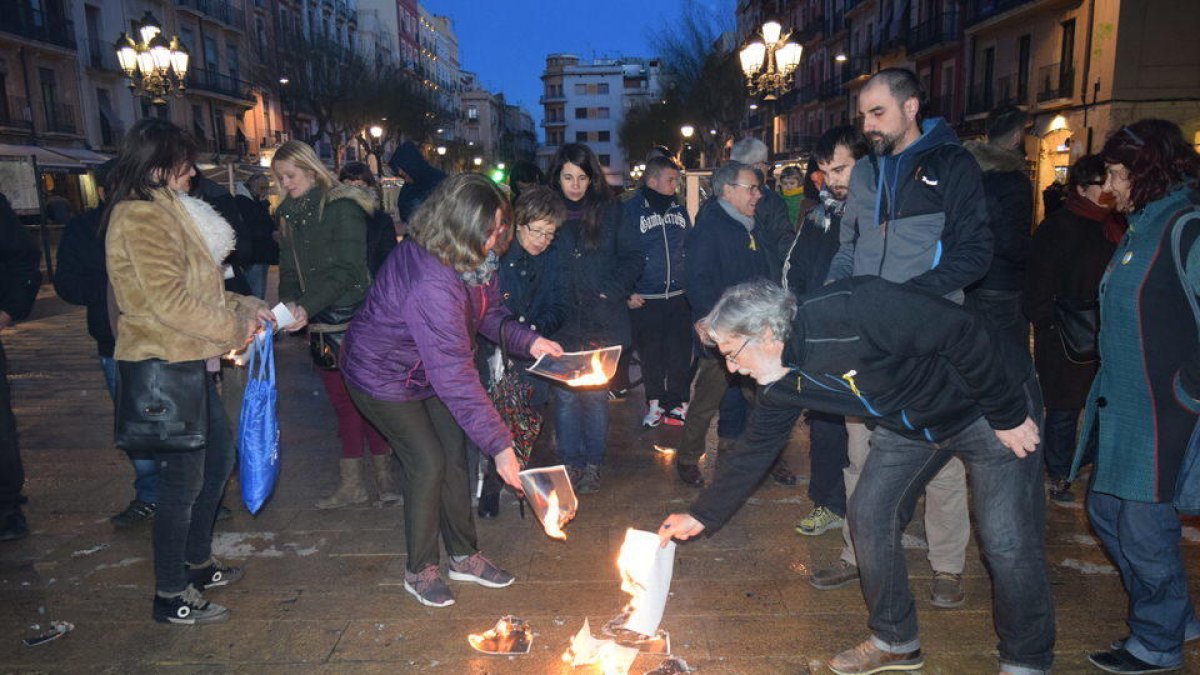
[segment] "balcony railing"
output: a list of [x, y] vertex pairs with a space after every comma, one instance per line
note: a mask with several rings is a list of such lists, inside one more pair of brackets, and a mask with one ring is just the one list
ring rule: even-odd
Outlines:
[[879, 53], [886, 53], [905, 45], [909, 31], [907, 22], [902, 19], [894, 19], [889, 23], [881, 26], [879, 31], [877, 49]]
[[89, 67], [98, 70], [121, 72], [120, 66], [117, 60], [115, 52], [111, 48], [107, 48], [100, 46], [92, 45], [89, 51], [89, 59], [88, 63]]
[[1039, 68], [1037, 82], [1038, 90], [1037, 97], [1038, 103], [1057, 99], [1073, 97], [1074, 79], [1074, 70], [1070, 68], [1062, 68], [1060, 64], [1056, 63]]
[[245, 29], [245, 14], [243, 10], [233, 5], [227, 0], [176, 0], [176, 4], [180, 7], [186, 8], [210, 17], [228, 26], [238, 29]]
[[0, 127], [17, 128], [32, 131], [33, 126], [30, 118], [28, 102], [25, 97], [7, 97], [6, 105], [0, 105]]
[[965, 25], [972, 25], [1008, 11], [1017, 7], [1033, 2], [1033, 0], [968, 0], [965, 17]]
[[802, 134], [798, 132], [791, 132], [784, 136], [785, 151], [808, 152], [814, 148], [819, 137], [817, 136]]
[[920, 51], [941, 44], [952, 44], [958, 40], [958, 13], [954, 11], [940, 13], [920, 23], [909, 31], [907, 38], [907, 49], [909, 53]]
[[847, 66], [843, 71], [844, 77], [847, 81], [853, 80], [859, 77], [871, 74], [874, 69], [875, 56], [873, 52], [869, 51], [862, 54], [852, 55]]
[[25, 0], [0, 0], [0, 33], [10, 33], [28, 39], [47, 43], [73, 50], [77, 48], [73, 23], [66, 17], [47, 13], [30, 7], [30, 3]]
[[966, 106], [966, 114], [969, 115], [981, 114], [989, 112], [995, 107], [994, 91], [990, 88], [985, 88], [985, 84], [981, 82], [975, 84]]
[[46, 107], [47, 132], [73, 134], [78, 133], [78, 123], [74, 106], [66, 104], [53, 104]]
[[839, 77], [824, 81], [821, 85], [820, 92], [820, 98], [823, 100], [846, 95], [846, 89], [845, 85]]
[[254, 101], [254, 96], [248, 83], [217, 71], [208, 69], [193, 69], [189, 68], [186, 82], [188, 89], [212, 92], [232, 97], [245, 101]]
[[943, 117], [950, 121], [957, 121], [953, 104], [953, 93], [948, 93], [941, 96], [931, 96], [926, 99], [923, 109], [923, 113], [925, 117]]

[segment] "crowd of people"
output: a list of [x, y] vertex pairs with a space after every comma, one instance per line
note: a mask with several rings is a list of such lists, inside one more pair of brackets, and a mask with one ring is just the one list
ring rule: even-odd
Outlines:
[[[609, 400], [629, 396], [630, 363], [638, 365], [644, 390], [643, 427], [681, 426], [676, 468], [680, 482], [702, 489], [689, 508], [664, 519], [658, 535], [683, 540], [720, 529], [765, 478], [792, 485], [797, 477], [780, 456], [801, 421], [808, 429], [810, 511], [796, 516], [795, 531], [805, 537], [840, 530], [845, 541], [838, 559], [805, 578], [817, 590], [859, 585], [869, 612], [869, 637], [828, 660], [839, 675], [918, 669], [925, 662], [901, 539], [922, 494], [933, 607], [960, 608], [968, 595], [963, 576], [973, 519], [989, 574], [1001, 674], [1047, 673], [1054, 658], [1055, 616], [1045, 553], [1046, 504], [1075, 501], [1072, 483], [1086, 475], [1087, 515], [1130, 595], [1129, 633], [1088, 656], [1107, 673], [1150, 673], [1181, 668], [1183, 642], [1200, 637], [1180, 550], [1177, 487], [1200, 478], [1184, 471], [1200, 408], [1200, 338], [1195, 296], [1200, 290], [1200, 158], [1173, 123], [1146, 119], [1115, 130], [1098, 154], [1078, 157], [1069, 170], [1064, 203], [1033, 228], [1034, 194], [1023, 152], [1028, 116], [1013, 105], [989, 113], [985, 139], [962, 144], [945, 120], [923, 116], [921, 86], [911, 70], [887, 69], [874, 74], [857, 98], [862, 125], [831, 128], [817, 142], [806, 167], [785, 167], [773, 187], [767, 146], [755, 138], [740, 139], [711, 177], [711, 196], [692, 217], [679, 198], [682, 168], [664, 147], [650, 153], [638, 188], [617, 196], [591, 148], [575, 142], [560, 147], [545, 176], [531, 163], [515, 166], [507, 187], [474, 173], [445, 176], [405, 142], [389, 164], [404, 181], [394, 225], [367, 165], [348, 162], [335, 177], [304, 142], [289, 141], [275, 153], [269, 175], [254, 176], [235, 197], [196, 174], [196, 142], [176, 125], [150, 117], [131, 128], [117, 159], [98, 176], [105, 202], [66, 224], [54, 287], [67, 302], [83, 305], [113, 400], [158, 390], [144, 373], [202, 372], [199, 411], [175, 410], [177, 427], [202, 426], [206, 440], [199, 449], [131, 452], [135, 499], [111, 520], [118, 528], [153, 522], [156, 621], [190, 624], [226, 620], [230, 612], [204, 595], [243, 576], [212, 556], [212, 531], [236, 452], [218, 390], [221, 355], [244, 348], [260, 330], [306, 331], [310, 356], [334, 411], [341, 448], [337, 487], [314, 505], [329, 510], [369, 501], [402, 505], [407, 559], [404, 588], [423, 606], [454, 604], [447, 578], [501, 589], [516, 578], [478, 550], [474, 516], [496, 517], [505, 485], [519, 492], [523, 452], [489, 394], [498, 361], [527, 365], [539, 357], [617, 345], [626, 349], [616, 380], [602, 386], [572, 387], [520, 372], [531, 409], [554, 422], [542, 439], [582, 496], [601, 491], [609, 431]], [[0, 327], [27, 316], [38, 281], [36, 249], [0, 204]], [[10, 411], [0, 419], [0, 540], [24, 537], [20, 463]], [[280, 326], [264, 302], [270, 265], [279, 266], [278, 296], [292, 320]], [[700, 468], [713, 420], [719, 438], [712, 472]]]

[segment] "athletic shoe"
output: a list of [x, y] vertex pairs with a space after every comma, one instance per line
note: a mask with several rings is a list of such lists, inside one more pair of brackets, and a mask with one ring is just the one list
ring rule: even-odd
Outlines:
[[643, 427], [648, 428], [656, 427], [663, 422], [664, 410], [661, 408], [657, 399], [653, 399], [648, 402], [647, 412], [642, 421]]
[[421, 604], [432, 607], [445, 607], [455, 603], [454, 596], [445, 582], [440, 576], [438, 566], [431, 564], [422, 569], [419, 573], [414, 574], [406, 570], [404, 586], [405, 590], [414, 596]]
[[215, 623], [227, 621], [230, 615], [228, 608], [205, 600], [199, 591], [190, 584], [181, 594], [168, 598], [156, 594], [153, 603], [153, 617], [156, 622], [189, 625]]
[[688, 403], [684, 403], [673, 408], [666, 413], [662, 421], [669, 426], [683, 426], [686, 421]]
[[449, 578], [456, 581], [470, 581], [488, 588], [503, 588], [512, 584], [515, 580], [514, 576], [495, 565], [480, 553], [476, 553], [460, 562], [451, 561], [449, 568]]
[[229, 585], [241, 579], [244, 575], [244, 568], [226, 566], [213, 557], [206, 566], [198, 568], [189, 568], [188, 573], [190, 583], [195, 586], [197, 590], [202, 592], [206, 590]]
[[832, 529], [840, 529], [844, 523], [844, 518], [824, 506], [818, 506], [800, 520], [794, 529], [798, 534], [809, 536], [818, 536]]

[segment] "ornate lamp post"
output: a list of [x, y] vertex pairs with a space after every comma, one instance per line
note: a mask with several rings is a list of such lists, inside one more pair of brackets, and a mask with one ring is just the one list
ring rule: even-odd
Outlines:
[[371, 149], [372, 153], [375, 157], [376, 163], [377, 176], [381, 184], [382, 174], [382, 157], [381, 159], [382, 147], [381, 140], [383, 136], [384, 132], [383, 128], [378, 125], [372, 125], [368, 130], [371, 140]]
[[121, 67], [129, 79], [129, 88], [137, 95], [151, 97], [153, 104], [164, 105], [168, 95], [182, 96], [186, 87], [185, 83], [190, 55], [175, 35], [169, 41], [162, 35], [161, 26], [148, 10], [140, 22], [138, 33], [141, 42], [136, 42], [123, 31], [114, 46]]
[[762, 95], [764, 100], [774, 100], [788, 92], [792, 86], [792, 76], [801, 58], [802, 48], [799, 44], [787, 41], [791, 33], [783, 34], [781, 25], [774, 21], [767, 21], [760, 30], [761, 41], [754, 41], [742, 48], [739, 54], [741, 66], [747, 80], [747, 87], [751, 96]]

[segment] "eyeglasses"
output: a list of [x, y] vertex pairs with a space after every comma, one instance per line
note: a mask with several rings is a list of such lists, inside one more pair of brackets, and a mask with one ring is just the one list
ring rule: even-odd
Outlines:
[[740, 365], [737, 361], [740, 355], [751, 341], [755, 338], [749, 336], [735, 352], [723, 355], [724, 359], [729, 363], [736, 365]]
[[532, 227], [526, 225], [522, 226], [531, 234], [529, 235], [539, 238], [544, 241], [551, 241], [555, 238], [556, 234], [554, 231], [545, 231], [533, 229]]
[[733, 185], [744, 188], [750, 190], [757, 191], [761, 186], [754, 184], [730, 183]]

